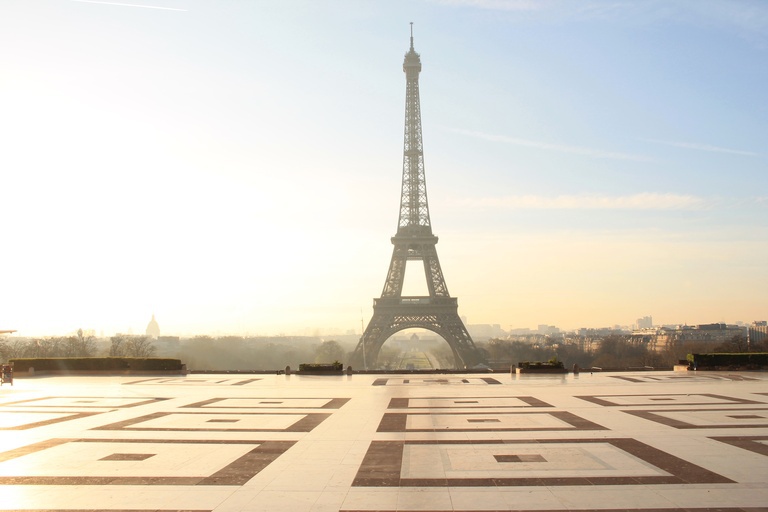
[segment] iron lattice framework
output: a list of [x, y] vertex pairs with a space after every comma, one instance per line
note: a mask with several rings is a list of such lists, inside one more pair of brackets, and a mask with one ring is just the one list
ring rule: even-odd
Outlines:
[[[382, 346], [389, 337], [402, 330], [410, 328], [422, 328], [435, 332], [447, 341], [453, 353], [458, 368], [474, 366], [482, 359], [459, 315], [457, 299], [450, 296], [445, 282], [436, 251], [437, 237], [432, 232], [427, 196], [423, 152], [418, 76], [421, 70], [420, 55], [414, 51], [413, 35], [411, 30], [410, 49], [405, 55], [403, 67], [406, 77], [406, 95], [403, 170], [399, 217], [397, 233], [391, 240], [394, 250], [381, 297], [374, 300], [373, 315], [353, 355], [354, 365], [374, 365]], [[406, 265], [408, 260], [422, 260], [427, 283], [428, 296], [402, 296]]]

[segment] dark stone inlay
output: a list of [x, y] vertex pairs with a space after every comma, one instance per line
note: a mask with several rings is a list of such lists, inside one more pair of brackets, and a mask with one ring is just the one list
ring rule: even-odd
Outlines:
[[382, 418], [376, 432], [405, 432], [408, 413], [385, 413]]
[[511, 454], [507, 455], [502, 454], [498, 455], [494, 455], [494, 457], [497, 461], [501, 463], [528, 462], [546, 462], [546, 460], [543, 456], [536, 454], [523, 454], [519, 455]]
[[[198, 415], [225, 414], [230, 415], [234, 413], [204, 412], [158, 412], [94, 428], [91, 430], [115, 430], [138, 431], [182, 431], [203, 432], [207, 431], [268, 432], [309, 432], [329, 417], [331, 413], [304, 413], [303, 417], [291, 425], [284, 429], [233, 428], [205, 428], [141, 427], [136, 425], [159, 418], [171, 415]], [[288, 413], [261, 412], [257, 413], [241, 412], [237, 415], [249, 416], [260, 415], [266, 416], [271, 415], [284, 415]]]
[[[143, 399], [116, 397], [81, 397], [59, 396], [50, 396], [48, 397], [43, 397], [3, 403], [0, 407], [16, 406], [19, 404], [24, 404], [24, 406], [28, 406], [44, 408], [48, 407], [53, 408], [64, 408], [71, 407], [76, 408], [80, 407], [87, 408], [107, 408], [111, 409], [118, 408], [128, 408], [140, 406], [170, 399], [168, 398], [155, 398]], [[112, 401], [116, 400], [137, 401], [123, 405], [60, 405], [62, 404], [46, 405], [35, 404], [31, 402], [37, 402], [55, 399], [72, 399], [74, 403], [87, 403], [81, 400], [75, 400], [83, 398], [103, 399]]]
[[724, 443], [765, 456], [768, 456], [768, 444], [764, 443], [768, 440], [768, 436], [737, 436], [733, 437], [711, 437], [711, 439]]
[[[488, 417], [488, 413], [464, 412], [447, 412], [433, 413], [421, 412], [385, 413], [376, 432], [419, 432], [450, 431], [454, 432], [469, 431], [473, 432], [494, 431], [553, 431], [576, 430], [608, 430], [602, 426], [566, 411], [527, 411], [525, 412], [494, 412], [494, 416], [527, 415], [550, 415], [571, 426], [569, 427], [532, 427], [527, 425], [519, 427], [460, 428], [454, 427], [437, 429], [433, 428], [406, 428], [407, 416], [461, 416], [484, 415]], [[467, 422], [472, 422], [471, 418], [467, 418]]]
[[555, 407], [550, 404], [531, 396], [519, 396], [518, 398], [532, 407], [545, 407], [550, 408]]
[[250, 384], [261, 380], [263, 379], [257, 378], [251, 378], [253, 379], [248, 379], [235, 382], [230, 385], [236, 386], [240, 386]]
[[467, 422], [472, 423], [487, 423], [500, 422], [500, 420], [496, 418], [492, 419], [467, 419]]
[[[33, 422], [12, 427], [0, 427], [0, 430], [26, 430], [39, 427], [72, 420], [78, 419], [103, 413], [99, 412], [81, 412], [77, 413], [60, 411], [68, 416]], [[16, 411], [5, 411], [3, 415], [10, 415], [16, 412], [22, 414], [49, 413], [54, 411], [24, 411], [23, 413]]]
[[[468, 379], [458, 379], [436, 378], [426, 378], [421, 381], [426, 384], [436, 384], [445, 385], [450, 384], [452, 379], [455, 383], [472, 384]], [[374, 386], [380, 386], [387, 385], [390, 380], [395, 380], [397, 379], [383, 378], [376, 378], [372, 384]], [[484, 377], [479, 379], [487, 384], [494, 385], [499, 385], [502, 383], [496, 379], [487, 377]], [[410, 384], [411, 379], [403, 379], [401, 384]]]
[[100, 461], [142, 461], [157, 455], [155, 454], [125, 453], [115, 453], [100, 459]]
[[400, 409], [409, 408], [409, 398], [392, 398], [388, 406], [389, 409]]
[[206, 421], [212, 423], [235, 423], [241, 421], [238, 419], [210, 419]]
[[338, 409], [345, 405], [346, 403], [350, 401], [350, 398], [333, 398], [321, 408], [326, 409]]
[[[372, 441], [352, 485], [354, 487], [368, 486], [373, 487], [427, 487], [516, 486], [612, 485], [698, 484], [703, 483], [736, 483], [732, 480], [631, 438], [607, 438], [605, 439], [554, 439], [498, 440], [400, 441]], [[405, 445], [431, 444], [448, 445], [502, 445], [509, 448], [517, 444], [533, 444], [531, 443], [550, 444], [610, 444], [670, 474], [670, 476], [655, 476], [577, 477], [459, 478], [408, 479], [400, 477]]]
[[234, 445], [241, 444], [258, 446], [212, 475], [205, 477], [117, 477], [113, 476], [97, 477], [45, 476], [16, 476], [0, 477], [0, 485], [224, 485], [239, 486], [244, 484], [291, 447], [297, 441], [223, 440], [133, 439], [52, 439], [47, 441], [0, 453], [0, 462], [37, 452], [67, 443], [77, 442], [90, 443], [119, 443], [134, 444], [153, 443], [176, 444], [211, 444]]
[[2, 462], [29, 454], [34, 453], [73, 441], [72, 439], [52, 439], [24, 446], [4, 452], [0, 452], [0, 462]]
[[[725, 396], [714, 394], [668, 394], [665, 396], [672, 397], [695, 396], [706, 397], [718, 400], [718, 402], [709, 403], [693, 402], [676, 402], [669, 404], [675, 406], [687, 405], [698, 406], [702, 406], [736, 404], [762, 404], [764, 403], [751, 400]], [[609, 399], [613, 398], [634, 397], [658, 397], [662, 394], [625, 394], [623, 395], [598, 395], [576, 396], [574, 397], [603, 406], [610, 407], [638, 407], [645, 406], [648, 404], [623, 404], [614, 402]], [[648, 400], [660, 400], [652, 398]], [[672, 398], [666, 398], [672, 402]]]
[[125, 383], [122, 385], [152, 384], [163, 385], [173, 384], [174, 385], [199, 384], [225, 384], [233, 386], [239, 386], [249, 384], [263, 380], [263, 378], [253, 378], [247, 379], [241, 378], [237, 379], [229, 378], [221, 380], [216, 380], [201, 378], [196, 378], [180, 377], [178, 378], [156, 378], [142, 379]]
[[641, 379], [631, 377], [621, 376], [613, 376], [613, 377], [635, 383], [638, 383], [645, 382]]
[[[552, 408], [553, 406], [537, 398], [530, 396], [504, 396], [482, 397], [439, 397], [430, 396], [426, 397], [392, 398], [387, 409], [444, 409], [471, 408], [494, 409], [524, 408], [529, 407], [543, 407]], [[453, 404], [440, 406], [436, 405], [414, 406], [410, 406], [410, 400], [417, 400], [453, 400]], [[486, 400], [515, 400], [523, 402], [525, 405], [510, 404], [508, 405], [488, 405], [479, 403], [481, 399]]]
[[[700, 409], [677, 409], [655, 410], [625, 410], [621, 412], [678, 429], [712, 429], [717, 428], [724, 429], [747, 428], [764, 428], [768, 427], [768, 421], [764, 423], [726, 424], [713, 424], [698, 425], [665, 416], [662, 413], [676, 412], [733, 411], [733, 409], [717, 408], [712, 408]], [[765, 418], [765, 416], [753, 415], [726, 415], [735, 419], [756, 419]], [[745, 408], [738, 411], [767, 410], [766, 408]]]

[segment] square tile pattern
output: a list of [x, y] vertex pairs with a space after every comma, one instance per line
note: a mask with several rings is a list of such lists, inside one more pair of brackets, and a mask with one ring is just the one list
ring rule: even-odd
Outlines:
[[378, 428], [377, 432], [441, 432], [458, 431], [462, 432], [481, 431], [522, 431], [526, 432], [545, 431], [578, 430], [604, 430], [604, 427], [566, 411], [508, 412], [500, 412], [496, 410], [488, 412], [446, 412], [442, 411], [436, 412], [385, 413]]
[[15, 484], [38, 485], [242, 485], [293, 445], [294, 441], [183, 441], [166, 439], [146, 440], [106, 439], [53, 439], [0, 454], [0, 485]]
[[445, 376], [425, 378], [423, 377], [410, 376], [405, 378], [396, 377], [384, 378], [378, 378], [373, 381], [373, 386], [436, 386], [459, 385], [497, 385], [502, 383], [498, 379], [487, 377], [459, 377]]
[[354, 375], [343, 380], [304, 376], [195, 375], [167, 378], [62, 377], [21, 379], [0, 404], [0, 510], [249, 511], [417, 511], [586, 510], [651, 512], [664, 510], [727, 511], [768, 511], [768, 434], [768, 377], [755, 373], [725, 378], [663, 372], [643, 372], [634, 374], [569, 375], [552, 381], [509, 375]]
[[665, 394], [600, 395], [578, 396], [578, 398], [600, 405], [608, 407], [617, 406], [681, 406], [724, 405], [747, 404], [761, 404], [766, 403], [743, 398], [724, 396], [717, 394], [688, 393], [684, 394], [663, 393]]
[[729, 479], [632, 439], [585, 439], [505, 441], [373, 441], [353, 484], [359, 486], [437, 487], [442, 486], [486, 486], [627, 485], [711, 483], [733, 483]]
[[532, 407], [551, 407], [553, 406], [532, 396], [507, 396], [491, 397], [473, 396], [463, 397], [437, 397], [415, 398], [406, 397], [400, 398], [391, 398], [388, 409], [474, 409], [478, 408], [489, 409], [498, 409]]
[[755, 408], [727, 409], [720, 408], [708, 409], [680, 409], [658, 410], [625, 410], [624, 412], [641, 418], [679, 429], [709, 429], [713, 428], [724, 429], [747, 428], [768, 428], [768, 407], [760, 408]]
[[197, 431], [288, 432], [309, 432], [328, 417], [329, 413], [311, 413], [235, 412], [231, 413], [221, 412], [185, 412], [158, 412], [98, 427], [95, 430], [152, 431]]

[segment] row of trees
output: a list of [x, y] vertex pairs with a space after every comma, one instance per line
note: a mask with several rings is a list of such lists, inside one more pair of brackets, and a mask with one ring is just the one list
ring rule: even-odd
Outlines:
[[345, 361], [346, 351], [337, 341], [313, 342], [291, 340], [257, 341], [236, 337], [215, 338], [207, 336], [201, 336], [182, 341], [171, 348], [158, 349], [159, 345], [147, 336], [117, 335], [107, 339], [99, 339], [79, 331], [76, 335], [44, 338], [0, 338], [0, 361], [18, 358], [85, 357], [151, 357], [157, 355], [182, 359], [190, 369], [211, 370], [271, 370], [283, 368], [288, 365], [296, 368], [300, 363]]
[[93, 336], [85, 335], [80, 329], [77, 334], [73, 336], [29, 339], [20, 338], [0, 339], [0, 355], [3, 361], [13, 358], [39, 358], [62, 357], [91, 357], [97, 355], [97, 342]]
[[60, 337], [38, 338], [20, 338], [0, 339], [0, 360], [5, 361], [15, 358], [87, 357], [105, 356], [126, 357], [151, 357], [157, 351], [151, 339], [146, 336], [136, 336], [120, 335], [114, 336], [107, 340], [100, 340], [91, 335], [84, 335], [83, 331], [79, 330], [76, 335]]
[[477, 345], [485, 352], [488, 360], [515, 364], [521, 361], [547, 361], [554, 357], [570, 366], [576, 364], [583, 368], [595, 367], [604, 368], [621, 368], [642, 367], [669, 368], [692, 353], [731, 352], [768, 351], [768, 342], [752, 343], [748, 348], [746, 340], [743, 336], [737, 336], [726, 342], [720, 343], [688, 341], [671, 345], [662, 351], [649, 350], [646, 345], [633, 342], [628, 336], [610, 335], [599, 341], [597, 349], [593, 351], [586, 351], [574, 344], [564, 344], [555, 340], [540, 344], [531, 344], [520, 341], [493, 339], [486, 343]]
[[[199, 336], [159, 348], [146, 336], [119, 335], [106, 339], [98, 339], [78, 331], [77, 335], [39, 339], [0, 338], [0, 359], [43, 357], [85, 357], [104, 356], [127, 357], [149, 357], [156, 355], [181, 359], [191, 370], [275, 370], [308, 362], [327, 363], [337, 361], [347, 364], [354, 345], [343, 345], [335, 340], [322, 341], [316, 338], [267, 338], [253, 339], [231, 336], [215, 338], [208, 336]], [[669, 347], [662, 352], [656, 352], [621, 335], [611, 335], [600, 340], [595, 351], [584, 351], [577, 345], [554, 340], [533, 344], [521, 341], [494, 339], [476, 344], [488, 362], [501, 367], [514, 365], [522, 361], [548, 361], [554, 357], [570, 366], [577, 364], [583, 368], [670, 367], [691, 353], [722, 352], [742, 352], [748, 350], [746, 339], [738, 336], [727, 342], [718, 345], [702, 342], [685, 342]], [[401, 363], [404, 353], [394, 346], [385, 343], [375, 364], [369, 363], [369, 368], [396, 369]], [[436, 368], [450, 369], [454, 367], [453, 354], [446, 342], [434, 344], [429, 350], [429, 359]], [[748, 347], [753, 351], [768, 351], [768, 342], [764, 341]]]

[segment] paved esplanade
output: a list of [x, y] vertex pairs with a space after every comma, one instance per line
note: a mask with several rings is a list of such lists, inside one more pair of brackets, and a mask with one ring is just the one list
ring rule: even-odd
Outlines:
[[558, 376], [515, 376], [507, 374], [302, 376], [268, 375], [191, 375], [184, 377], [45, 377], [16, 379], [15, 386], [0, 388], [0, 509], [63, 510], [348, 511], [611, 510], [719, 510], [768, 509], [768, 373], [639, 372]]

